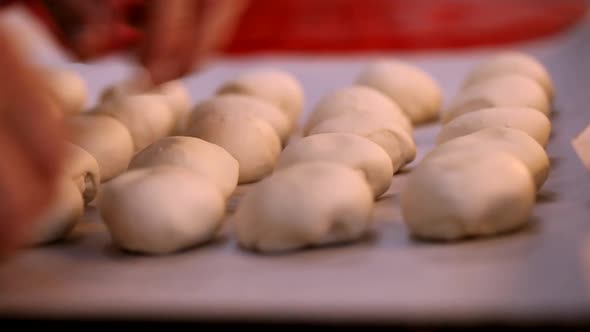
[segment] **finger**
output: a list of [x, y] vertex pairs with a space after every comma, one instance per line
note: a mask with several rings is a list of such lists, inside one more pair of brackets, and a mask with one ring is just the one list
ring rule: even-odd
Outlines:
[[63, 149], [62, 143], [64, 139], [62, 124], [55, 115], [60, 111], [56, 109], [56, 105], [47, 97], [39, 93], [32, 93], [25, 97], [19, 93], [11, 95], [16, 99], [11, 103], [12, 109], [4, 112], [3, 117], [8, 126], [7, 130], [17, 139], [18, 145], [22, 150], [27, 152], [31, 162], [37, 169], [38, 172], [45, 177], [50, 179], [61, 173]]
[[42, 210], [46, 208], [54, 192], [54, 188], [41, 181], [39, 175], [24, 155], [14, 138], [4, 126], [0, 130], [0, 153], [3, 157], [3, 162], [0, 163], [0, 199], [0, 254], [9, 252], [17, 248], [25, 238]]
[[154, 83], [160, 83], [176, 77], [185, 69], [186, 65], [182, 55], [190, 52], [191, 47], [196, 29], [199, 1], [181, 0], [177, 0], [167, 1], [159, 0], [153, 2], [148, 13], [148, 25], [146, 29], [145, 39], [140, 54], [140, 60], [150, 74]]

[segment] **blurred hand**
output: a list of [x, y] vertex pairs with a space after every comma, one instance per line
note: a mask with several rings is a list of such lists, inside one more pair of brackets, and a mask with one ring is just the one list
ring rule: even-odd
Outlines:
[[58, 119], [59, 110], [46, 93], [36, 74], [23, 60], [5, 28], [0, 25], [0, 77], [4, 78], [0, 82], [0, 257], [17, 248], [39, 215], [48, 205], [56, 189], [56, 180], [60, 171], [62, 154], [61, 147], [63, 138], [60, 123]]
[[[64, 35], [65, 41], [78, 57], [84, 59], [97, 56], [119, 43], [124, 44], [140, 33], [140, 42], [137, 52], [139, 63], [145, 67], [155, 83], [159, 83], [178, 78], [199, 67], [228, 41], [238, 21], [240, 15], [246, 7], [248, 0], [153, 0], [145, 2], [140, 0], [44, 0]], [[113, 41], [113, 36], [117, 36], [117, 40]]]

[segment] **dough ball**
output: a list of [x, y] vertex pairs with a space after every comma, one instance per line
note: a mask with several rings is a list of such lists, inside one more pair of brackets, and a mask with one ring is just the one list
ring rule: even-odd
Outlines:
[[304, 93], [299, 81], [289, 73], [278, 70], [264, 70], [255, 70], [244, 73], [225, 83], [218, 89], [217, 94], [234, 93], [250, 95], [264, 100], [273, 104], [283, 111], [290, 121], [291, 127], [295, 126], [303, 109], [304, 103]]
[[581, 162], [584, 167], [590, 172], [590, 125], [587, 125], [584, 129], [577, 134], [571, 141], [571, 144], [577, 156]]
[[510, 51], [512, 52], [503, 52], [487, 59], [476, 66], [471, 70], [464, 83], [464, 88], [495, 77], [507, 74], [517, 74], [525, 76], [537, 82], [544, 90], [550, 101], [553, 99], [554, 91], [553, 84], [549, 74], [543, 64], [533, 57], [523, 53]]
[[494, 127], [480, 130], [474, 133], [456, 138], [440, 145], [432, 151], [425, 158], [433, 154], [438, 155], [448, 153], [453, 150], [465, 150], [469, 151], [476, 150], [484, 146], [490, 146], [506, 152], [514, 156], [523, 162], [530, 172], [538, 189], [542, 187], [548, 176], [550, 165], [549, 159], [544, 149], [532, 138], [521, 130], [502, 127]]
[[167, 254], [200, 244], [212, 239], [220, 228], [225, 209], [224, 199], [220, 191], [212, 181], [185, 168], [166, 166], [132, 170], [103, 185], [103, 191], [99, 205], [99, 210], [115, 244], [128, 251], [147, 254]]
[[175, 121], [175, 127], [173, 132], [177, 133], [181, 133], [185, 130], [187, 121], [191, 111], [191, 100], [188, 91], [181, 81], [168, 81], [155, 88], [154, 93], [161, 94], [165, 99], [168, 104], [169, 108], [173, 113]]
[[391, 184], [394, 171], [393, 170], [391, 161], [387, 153], [378, 145], [366, 138], [352, 134], [328, 133], [326, 134], [319, 134], [305, 137], [287, 146], [280, 155], [277, 163], [276, 170], [278, 170], [298, 164], [319, 161], [332, 162], [340, 164], [362, 171], [372, 190], [374, 196], [378, 197], [387, 191]]
[[282, 111], [272, 104], [268, 103], [264, 101], [250, 96], [234, 94], [226, 94], [208, 99], [203, 102], [198, 104], [193, 111], [188, 122], [198, 121], [199, 117], [208, 112], [218, 112], [222, 110], [245, 113], [251, 115], [267, 122], [276, 132], [282, 142], [286, 142], [291, 132], [290, 124], [289, 120]]
[[131, 95], [117, 100], [104, 109], [99, 112], [114, 117], [127, 127], [133, 139], [135, 151], [139, 151], [155, 141], [168, 135], [172, 130], [175, 124], [175, 120], [173, 115], [162, 96], [155, 95]]
[[546, 116], [534, 109], [523, 107], [493, 107], [479, 110], [467, 113], [460, 116], [447, 123], [441, 130], [437, 138], [437, 144], [441, 144], [454, 138], [466, 135], [486, 128], [497, 127], [504, 127], [518, 129], [526, 133], [538, 142], [541, 146], [546, 146], [551, 132], [551, 124], [549, 120]]
[[88, 204], [93, 201], [97, 194], [100, 183], [100, 169], [97, 160], [88, 152], [76, 145], [68, 142], [65, 143], [65, 173], [75, 184], [82, 195], [85, 204]]
[[450, 105], [443, 115], [442, 122], [447, 123], [453, 119], [463, 114], [484, 108], [497, 107], [527, 107], [535, 109], [548, 116], [550, 113], [550, 103], [547, 96], [539, 84], [532, 80], [524, 76], [511, 74], [491, 78], [474, 85], [460, 92], [456, 99]]
[[149, 74], [145, 69], [140, 69], [135, 71], [131, 78], [113, 84], [103, 89], [99, 99], [99, 104], [107, 104], [129, 96], [145, 93], [147, 88], [153, 85]]
[[281, 144], [280, 139], [275, 130], [265, 121], [250, 114], [223, 109], [215, 112], [208, 112], [189, 122], [187, 130], [187, 136], [192, 136], [220, 146], [230, 153], [239, 162], [239, 177], [238, 181], [240, 184], [254, 182], [271, 173], [281, 150]]
[[403, 217], [412, 235], [424, 239], [449, 241], [472, 237], [488, 236], [515, 230], [527, 224], [535, 201], [534, 183], [525, 165], [513, 156], [500, 150], [482, 147], [477, 149], [467, 150], [456, 149], [443, 154], [439, 154], [423, 161], [411, 172], [401, 194], [401, 208]]
[[346, 242], [358, 239], [366, 233], [370, 225], [373, 206], [373, 198], [371, 190], [361, 172], [340, 164], [324, 162], [311, 162], [300, 164], [281, 170], [258, 184], [246, 193], [236, 211], [234, 223], [239, 243], [242, 247], [252, 250], [264, 252], [277, 252], [288, 251], [306, 247]]
[[209, 179], [216, 184], [226, 199], [230, 196], [236, 188], [238, 179], [239, 167], [238, 161], [234, 158], [224, 149], [216, 145], [197, 138], [191, 137], [174, 136], [164, 138], [150, 145], [136, 154], [129, 165], [129, 169], [151, 167], [167, 165], [187, 168]]
[[80, 113], [86, 105], [88, 94], [88, 89], [86, 83], [79, 74], [71, 70], [59, 69], [45, 69], [41, 71], [43, 76], [47, 81], [48, 91], [60, 107], [65, 115], [74, 115]]
[[386, 96], [374, 89], [362, 86], [352, 86], [346, 88], [340, 89], [329, 94], [320, 100], [308, 119], [304, 129], [304, 134], [308, 134], [313, 128], [321, 122], [340, 115], [351, 113], [370, 113], [374, 116], [381, 116], [388, 121], [397, 123], [412, 136], [413, 130], [410, 121], [396, 103], [387, 98]]
[[403, 111], [409, 118], [413, 124], [418, 124], [430, 121], [437, 118], [440, 111], [442, 100], [442, 92], [435, 80], [427, 73], [419, 68], [399, 61], [390, 60], [388, 61], [378, 61], [368, 66], [358, 77], [356, 83], [370, 87], [382, 92], [398, 104]]
[[128, 129], [119, 121], [111, 117], [97, 114], [98, 115], [80, 115], [68, 119], [67, 123], [70, 135], [70, 141], [74, 144], [80, 147], [92, 155], [97, 161], [99, 166], [101, 182], [111, 179], [126, 170], [133, 155], [134, 149], [133, 141]]
[[35, 246], [47, 244], [58, 241], [66, 237], [72, 230], [84, 213], [84, 202], [81, 194], [74, 182], [69, 179], [62, 179], [59, 184], [59, 187], [53, 201], [47, 209], [42, 215], [39, 220], [35, 222], [31, 235], [28, 241], [29, 245]]
[[394, 172], [398, 170], [404, 165], [414, 160], [416, 155], [416, 146], [412, 138], [396, 123], [385, 121], [382, 117], [373, 115], [369, 113], [347, 113], [324, 121], [315, 126], [309, 133], [310, 136], [325, 133], [347, 133], [362, 136], [374, 142], [386, 151], [391, 160]]

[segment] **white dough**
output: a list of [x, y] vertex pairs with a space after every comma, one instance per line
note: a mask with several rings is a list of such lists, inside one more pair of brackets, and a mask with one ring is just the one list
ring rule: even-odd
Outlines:
[[351, 113], [369, 113], [375, 116], [379, 115], [388, 121], [397, 123], [411, 135], [413, 131], [411, 122], [396, 103], [392, 101], [379, 91], [363, 86], [357, 85], [340, 89], [328, 94], [320, 100], [309, 117], [305, 125], [304, 131], [304, 135], [308, 134], [311, 130], [321, 122], [340, 115]]
[[163, 97], [158, 95], [146, 95], [133, 95], [117, 99], [100, 111], [102, 113], [114, 117], [127, 127], [133, 139], [134, 145], [134, 150], [138, 151], [159, 139], [167, 136], [172, 130], [175, 125], [175, 119]]
[[477, 149], [467, 150], [457, 149], [425, 159], [411, 172], [401, 194], [401, 209], [404, 220], [413, 236], [425, 239], [449, 241], [472, 237], [490, 236], [518, 229], [527, 224], [535, 201], [534, 183], [526, 167], [516, 157], [497, 149], [482, 147]]
[[212, 239], [220, 228], [225, 209], [224, 199], [220, 191], [212, 181], [187, 169], [168, 166], [157, 167], [132, 170], [103, 185], [103, 193], [98, 206], [102, 217], [115, 244], [128, 251], [149, 254], [167, 254], [201, 244]]
[[283, 252], [308, 247], [345, 242], [357, 240], [369, 230], [373, 206], [373, 197], [369, 186], [360, 171], [336, 163], [318, 162], [311, 162], [296, 165], [279, 171], [258, 184], [245, 194], [234, 216], [235, 229], [240, 245], [247, 249], [264, 252]]
[[35, 246], [47, 244], [58, 241], [66, 237], [71, 231], [82, 216], [84, 212], [84, 202], [81, 194], [74, 182], [67, 178], [60, 180], [58, 190], [50, 206], [42, 214], [39, 220], [36, 221], [29, 239], [28, 240], [29, 245]]
[[375, 116], [370, 113], [348, 113], [324, 121], [315, 126], [309, 133], [309, 136], [324, 133], [347, 133], [354, 134], [365, 137], [377, 144], [385, 150], [391, 159], [393, 170], [397, 171], [404, 165], [414, 160], [416, 155], [416, 145], [412, 138], [398, 124], [393, 122], [384, 120], [381, 116]]
[[234, 94], [224, 94], [206, 100], [198, 104], [192, 112], [189, 118], [188, 122], [198, 121], [199, 117], [208, 112], [218, 112], [222, 110], [236, 112], [240, 112], [254, 116], [268, 123], [276, 132], [283, 143], [287, 141], [291, 132], [290, 124], [289, 120], [283, 112], [274, 105], [251, 96]]
[[480, 130], [474, 133], [456, 138], [440, 145], [428, 154], [425, 158], [427, 158], [431, 155], [439, 155], [447, 153], [452, 150], [464, 150], [471, 151], [479, 149], [484, 146], [488, 146], [502, 150], [514, 156], [523, 162], [530, 172], [534, 180], [537, 189], [541, 188], [548, 176], [550, 167], [549, 159], [544, 149], [532, 138], [521, 130], [502, 127], [495, 127]]
[[296, 126], [304, 105], [304, 93], [302, 87], [295, 77], [285, 71], [269, 69], [265, 70], [259, 69], [246, 72], [228, 81], [218, 89], [217, 94], [234, 93], [250, 95], [261, 99], [273, 104], [281, 109], [289, 119], [292, 128]]
[[72, 180], [79, 190], [82, 195], [85, 204], [92, 202], [97, 195], [100, 183], [100, 169], [97, 160], [89, 153], [80, 147], [69, 142], [65, 142], [65, 174]]
[[446, 111], [443, 113], [442, 122], [447, 123], [462, 114], [485, 108], [510, 106], [511, 107], [527, 107], [535, 109], [549, 117], [551, 106], [548, 98], [540, 85], [531, 79], [521, 75], [511, 74], [507, 74], [485, 80], [462, 91], [459, 94]]
[[476, 65], [470, 72], [465, 80], [464, 87], [468, 87], [491, 78], [506, 74], [517, 74], [525, 76], [535, 81], [542, 86], [550, 101], [553, 99], [554, 91], [553, 84], [550, 76], [543, 64], [531, 56], [523, 53], [510, 51], [512, 52], [503, 52], [487, 59]]
[[216, 145], [197, 138], [191, 137], [174, 136], [164, 138], [150, 145], [136, 154], [129, 165], [129, 169], [152, 167], [166, 165], [184, 167], [206, 177], [215, 183], [226, 198], [230, 196], [236, 188], [238, 180], [239, 170], [239, 166], [238, 161], [234, 158], [224, 149]]
[[281, 149], [280, 139], [275, 130], [266, 122], [250, 114], [225, 109], [214, 112], [207, 112], [203, 115], [189, 121], [186, 134], [215, 144], [223, 148], [233, 156], [239, 163], [239, 184], [258, 181], [272, 172]]
[[88, 97], [88, 89], [86, 83], [79, 74], [71, 70], [59, 69], [43, 69], [41, 72], [48, 85], [48, 91], [60, 107], [65, 115], [74, 115], [80, 113], [86, 105]]
[[534, 109], [523, 107], [493, 107], [466, 113], [454, 119], [443, 126], [436, 140], [437, 144], [441, 144], [451, 139], [469, 134], [485, 128], [496, 127], [504, 127], [518, 129], [526, 133], [537, 141], [540, 145], [545, 146], [548, 142], [551, 130], [551, 124], [549, 120], [546, 116]]
[[359, 76], [356, 81], [357, 84], [368, 86], [382, 92], [397, 103], [413, 124], [418, 124], [434, 120], [438, 117], [440, 111], [442, 100], [442, 92], [436, 81], [427, 73], [418, 67], [400, 61], [392, 60], [385, 60], [370, 64]]
[[74, 117], [69, 118], [67, 123], [70, 135], [70, 141], [74, 144], [80, 147], [92, 155], [98, 163], [99, 167], [101, 182], [108, 180], [118, 175], [126, 169], [133, 155], [134, 148], [133, 141], [128, 129], [119, 121], [111, 117], [103, 115], [79, 115]]
[[191, 100], [188, 91], [181, 81], [167, 81], [150, 92], [162, 95], [167, 103], [169, 108], [173, 113], [175, 124], [173, 132], [178, 134], [183, 132], [185, 130], [187, 121], [191, 111]]
[[305, 137], [289, 145], [284, 149], [279, 157], [275, 171], [298, 164], [319, 161], [333, 162], [347, 166], [362, 171], [372, 190], [375, 197], [378, 197], [387, 191], [391, 184], [394, 171], [388, 154], [380, 146], [366, 138], [352, 134], [329, 133], [325, 134], [319, 134]]

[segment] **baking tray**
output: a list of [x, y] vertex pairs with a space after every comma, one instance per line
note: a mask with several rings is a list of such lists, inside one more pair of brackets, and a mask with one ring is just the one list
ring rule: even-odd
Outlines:
[[[538, 42], [507, 46], [535, 55], [546, 65], [556, 84], [556, 95], [552, 137], [547, 149], [551, 160], [551, 174], [539, 194], [530, 227], [518, 232], [491, 238], [447, 244], [417, 242], [409, 236], [400, 216], [399, 193], [407, 174], [396, 175], [389, 192], [376, 204], [374, 229], [369, 237], [354, 244], [301, 251], [286, 255], [257, 255], [238, 249], [229, 223], [218, 239], [208, 244], [169, 256], [151, 257], [124, 254], [114, 247], [96, 211], [92, 207], [70, 237], [64, 242], [42, 248], [25, 250], [0, 265], [0, 315], [5, 317], [38, 318], [110, 318], [246, 321], [272, 322], [381, 323], [415, 324], [489, 322], [506, 323], [573, 322], [586, 321], [590, 316], [590, 176], [578, 160], [570, 143], [571, 139], [590, 122], [590, 27], [584, 23], [558, 36]], [[350, 84], [360, 69], [375, 58], [394, 56], [418, 65], [432, 74], [442, 85], [447, 102], [453, 96], [467, 71], [474, 63], [499, 49], [482, 49], [468, 52], [400, 53], [340, 57], [336, 56], [311, 57], [301, 56], [278, 57], [261, 55], [220, 61], [205, 71], [185, 79], [195, 101], [210, 95], [219, 84], [238, 72], [255, 67], [276, 67], [290, 71], [300, 79], [306, 91], [306, 115], [323, 94]], [[132, 66], [123, 58], [113, 57], [89, 65], [69, 64], [86, 78], [91, 88], [91, 104], [104, 86], [125, 76]], [[439, 124], [416, 128], [415, 137], [418, 147], [417, 161], [432, 148]], [[233, 204], [248, 187], [240, 187]]]

